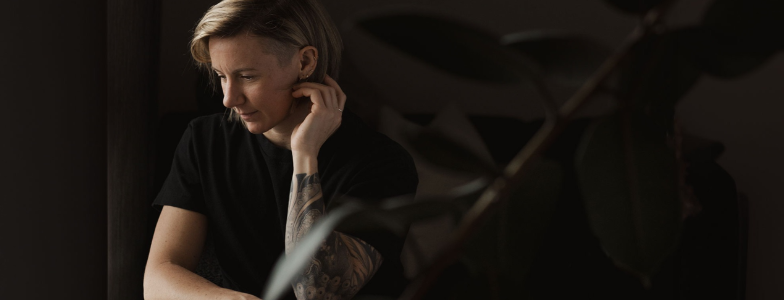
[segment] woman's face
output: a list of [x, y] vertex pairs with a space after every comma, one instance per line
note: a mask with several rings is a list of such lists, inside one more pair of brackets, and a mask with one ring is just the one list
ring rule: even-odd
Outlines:
[[274, 127], [289, 116], [291, 106], [294, 100], [292, 93], [292, 87], [297, 81], [300, 72], [296, 52], [289, 58], [284, 58], [282, 66], [276, 55], [266, 52], [264, 43], [267, 39], [247, 34], [240, 34], [233, 37], [222, 38], [216, 37], [209, 37], [209, 50], [212, 66], [214, 70], [220, 78], [221, 85], [224, 96], [223, 105], [236, 111], [241, 117], [250, 132], [256, 134], [264, 133]]

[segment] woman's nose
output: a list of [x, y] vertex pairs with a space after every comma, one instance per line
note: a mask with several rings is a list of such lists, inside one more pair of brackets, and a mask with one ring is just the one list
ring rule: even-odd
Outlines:
[[222, 83], [224, 97], [223, 100], [223, 105], [228, 108], [232, 108], [242, 103], [242, 96], [238, 86], [230, 81], [231, 80], [227, 80]]

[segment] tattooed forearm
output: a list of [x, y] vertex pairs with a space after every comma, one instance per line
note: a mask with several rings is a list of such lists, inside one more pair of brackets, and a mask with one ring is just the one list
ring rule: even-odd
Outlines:
[[[382, 262], [382, 257], [373, 247], [361, 240], [338, 232], [334, 232], [328, 236], [312, 259], [311, 263], [299, 277], [295, 279], [293, 285], [297, 299], [320, 299], [331, 300], [352, 298], [367, 281], [371, 278]], [[286, 226], [285, 246], [286, 254], [290, 253], [298, 241], [324, 213], [325, 208], [318, 173], [309, 175], [297, 174], [293, 177], [290, 193], [288, 214]]]

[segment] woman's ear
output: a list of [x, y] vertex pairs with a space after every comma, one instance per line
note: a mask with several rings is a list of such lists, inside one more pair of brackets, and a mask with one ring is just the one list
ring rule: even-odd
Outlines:
[[315, 70], [317, 65], [318, 59], [318, 51], [315, 47], [311, 46], [304, 46], [298, 53], [299, 60], [300, 64], [299, 72], [299, 79], [304, 80], [311, 76]]

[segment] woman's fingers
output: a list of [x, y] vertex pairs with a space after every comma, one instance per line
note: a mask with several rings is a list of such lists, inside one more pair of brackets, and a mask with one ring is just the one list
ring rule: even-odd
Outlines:
[[321, 89], [310, 87], [305, 87], [299, 86], [301, 87], [295, 87], [295, 91], [292, 94], [293, 98], [308, 97], [311, 101], [316, 107], [320, 107], [327, 108], [326, 102], [324, 98], [324, 94]]
[[333, 88], [334, 89], [330, 89], [330, 91], [332, 95], [331, 99], [333, 104], [333, 108], [340, 110], [342, 110], [342, 107], [341, 109], [338, 102], [338, 98], [336, 90]]
[[[327, 75], [325, 78], [325, 84], [321, 84], [310, 82], [299, 83], [294, 86], [295, 91], [293, 94], [294, 97], [303, 97], [318, 94], [318, 99], [312, 99], [313, 103], [324, 107], [329, 110], [335, 110], [342, 111], [345, 106], [346, 99], [347, 97], [335, 80]], [[320, 100], [319, 103], [315, 101]]]
[[[314, 83], [308, 82], [304, 82], [306, 83], [301, 83], [294, 86], [295, 91], [298, 89], [314, 89], [319, 91], [320, 95], [323, 99], [324, 107], [328, 109], [336, 109], [341, 108], [337, 105], [339, 104], [337, 91], [332, 87], [321, 84]], [[297, 97], [297, 95], [294, 96]]]
[[345, 107], [345, 103], [347, 98], [345, 94], [340, 87], [337, 82], [328, 75], [326, 75], [325, 79], [325, 83], [331, 87], [335, 89], [336, 93], [337, 107], [341, 109], [341, 110]]

